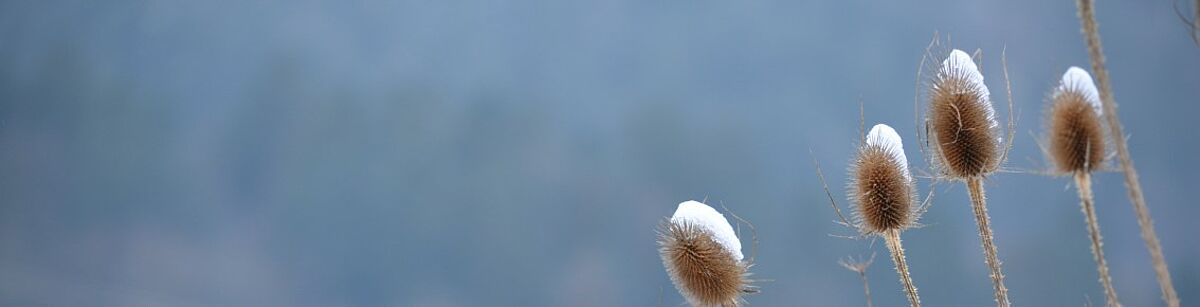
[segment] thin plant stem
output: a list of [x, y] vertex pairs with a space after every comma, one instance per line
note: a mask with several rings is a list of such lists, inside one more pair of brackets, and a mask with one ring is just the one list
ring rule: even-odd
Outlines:
[[869, 285], [869, 281], [865, 272], [859, 272], [860, 278], [862, 280], [867, 307], [873, 307]]
[[1114, 287], [1113, 287], [1108, 265], [1102, 248], [1103, 244], [1095, 211], [1094, 200], [1091, 185], [1090, 173], [1085, 171], [1078, 171], [1074, 176], [1079, 196], [1081, 200], [1081, 209], [1085, 217], [1091, 244], [1091, 250], [1096, 263], [1100, 281], [1104, 289], [1108, 306], [1113, 307], [1117, 307], [1121, 306]]
[[883, 233], [888, 248], [907, 297], [911, 306], [916, 307], [920, 307], [920, 301], [917, 290], [911, 278], [905, 256], [904, 250], [901, 244], [900, 235], [900, 231], [893, 229]]
[[1008, 307], [1010, 304], [1007, 293], [1008, 291], [1004, 283], [1004, 276], [1001, 270], [1001, 265], [997, 255], [997, 250], [993, 238], [989, 217], [987, 213], [985, 195], [982, 182], [983, 176], [974, 176], [967, 179], [967, 185], [971, 200], [973, 210], [985, 256], [985, 261], [990, 270], [990, 276], [992, 280], [995, 299], [998, 307]]
[[[1181, 21], [1187, 24], [1190, 37], [1197, 46], [1200, 47], [1200, 0], [1190, 1], [1186, 1], [1174, 0], [1173, 3], [1174, 8]], [[1191, 18], [1190, 19], [1179, 9], [1180, 2], [1191, 2], [1192, 8]]]
[[1094, 0], [1077, 0], [1078, 13], [1091, 62], [1092, 72], [1098, 86], [1106, 120], [1115, 145], [1130, 200], [1133, 206], [1141, 232], [1141, 236], [1151, 256], [1153, 266], [1161, 291], [1162, 299], [1171, 307], [1180, 307], [1180, 301], [1176, 293], [1158, 237], [1153, 226], [1153, 222], [1144, 198], [1136, 170], [1129, 152], [1124, 132], [1118, 117], [1116, 104], [1112, 92], [1109, 76], [1105, 66], [1105, 59], [1095, 17]]

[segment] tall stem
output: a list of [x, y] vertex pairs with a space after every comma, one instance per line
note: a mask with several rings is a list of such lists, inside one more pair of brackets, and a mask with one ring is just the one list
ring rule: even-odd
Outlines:
[[1007, 293], [1008, 290], [1004, 284], [1004, 276], [1001, 271], [1001, 265], [997, 255], [997, 250], [993, 241], [993, 237], [989, 217], [987, 213], [985, 194], [982, 184], [983, 176], [975, 176], [967, 179], [967, 184], [971, 200], [973, 210], [985, 256], [985, 261], [990, 270], [990, 276], [992, 280], [995, 299], [998, 307], [1008, 307], [1010, 304]]
[[1149, 211], [1144, 199], [1137, 173], [1130, 155], [1123, 130], [1117, 115], [1117, 108], [1113, 95], [1108, 73], [1105, 67], [1105, 60], [1096, 22], [1093, 0], [1077, 0], [1077, 8], [1091, 62], [1093, 76], [1097, 82], [1106, 120], [1117, 151], [1118, 158], [1124, 175], [1126, 187], [1136, 215], [1142, 238], [1151, 256], [1153, 266], [1161, 291], [1162, 299], [1171, 307], [1179, 307], [1180, 302], [1175, 290]]
[[912, 307], [920, 307], [920, 301], [917, 290], [912, 281], [906, 261], [905, 253], [900, 241], [899, 230], [889, 230], [884, 233], [885, 240], [898, 274], [901, 282], [904, 287], [906, 295]]
[[1121, 306], [1118, 299], [1116, 292], [1113, 286], [1106, 259], [1102, 248], [1103, 244], [1101, 235], [1095, 212], [1094, 203], [1091, 187], [1090, 173], [1082, 171], [1075, 173], [1075, 179], [1079, 196], [1081, 200], [1081, 209], [1085, 216], [1086, 221], [1091, 244], [1091, 249], [1100, 277], [1099, 279], [1105, 291], [1108, 306], [1115, 307]]

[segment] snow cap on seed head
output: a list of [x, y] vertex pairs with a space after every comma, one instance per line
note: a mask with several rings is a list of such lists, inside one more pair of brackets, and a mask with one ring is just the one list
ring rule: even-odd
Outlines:
[[680, 204], [670, 220], [671, 223], [679, 224], [685, 222], [695, 226], [710, 234], [714, 240], [723, 247], [737, 260], [742, 260], [741, 243], [733, 229], [724, 216], [713, 208], [698, 201], [690, 200]]
[[1103, 114], [1098, 92], [1091, 76], [1087, 71], [1079, 67], [1071, 66], [1064, 74], [1058, 87], [1055, 92], [1056, 97], [1064, 92], [1072, 91], [1081, 94], [1087, 102], [1091, 105], [1098, 116]]
[[902, 140], [898, 133], [891, 127], [885, 124], [877, 124], [871, 128], [866, 138], [866, 142], [868, 146], [876, 146], [882, 149], [890, 155], [899, 165], [904, 175], [911, 179], [911, 175], [909, 171], [906, 157], [903, 149]]
[[990, 100], [990, 92], [984, 82], [984, 78], [976, 64], [966, 52], [955, 48], [943, 62], [941, 75], [946, 76], [955, 76], [968, 84], [968, 88], [975, 90], [980, 99], [975, 100], [984, 107], [988, 117], [991, 121], [991, 128], [997, 127], [998, 123], [995, 119], [995, 111]]

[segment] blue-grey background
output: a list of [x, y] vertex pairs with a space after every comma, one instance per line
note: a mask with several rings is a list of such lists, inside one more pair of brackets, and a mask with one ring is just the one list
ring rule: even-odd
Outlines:
[[[1006, 46], [1019, 122], [1010, 169], [1044, 169], [1033, 135], [1041, 130], [1043, 99], [1067, 66], [1088, 64], [1072, 1], [685, 1], [134, 1], [5, 1], [0, 4], [0, 306], [677, 306], [683, 302], [665, 275], [655, 249], [655, 225], [685, 199], [722, 203], [756, 225], [760, 242], [755, 272], [763, 292], [747, 299], [757, 306], [863, 306], [859, 277], [835, 264], [840, 257], [887, 252], [881, 244], [830, 237], [850, 232], [837, 226], [811, 165], [820, 160], [839, 199], [858, 132], [858, 100], [864, 101], [868, 123], [891, 122], [906, 139], [910, 161], [923, 169], [913, 126], [914, 83], [921, 53], [936, 31], [952, 37], [954, 48], [984, 50], [984, 70], [996, 100], [1003, 101], [999, 51]], [[1177, 288], [1185, 302], [1200, 302], [1200, 271], [1196, 198], [1200, 136], [1193, 127], [1200, 108], [1200, 54], [1167, 1], [1157, 1], [1100, 1], [1098, 13], [1121, 114]], [[1076, 306], [1103, 302], [1075, 192], [1066, 179], [1006, 172], [992, 177], [987, 188], [996, 236], [1013, 302], [1028, 306]], [[915, 281], [929, 306], [990, 306], [991, 290], [963, 187], [946, 183], [923, 221], [930, 226], [903, 235]], [[1117, 289], [1126, 306], [1163, 305], [1119, 174], [1110, 172], [1095, 177], [1099, 216]], [[869, 270], [876, 307], [906, 304], [886, 256]]]

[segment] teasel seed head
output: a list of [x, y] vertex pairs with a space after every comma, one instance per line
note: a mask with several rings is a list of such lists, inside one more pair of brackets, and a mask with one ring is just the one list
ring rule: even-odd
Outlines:
[[914, 180], [908, 168], [907, 160], [903, 150], [902, 139], [893, 128], [884, 124], [878, 124], [871, 128], [864, 143], [859, 149], [851, 168], [851, 181], [849, 193], [857, 204], [856, 216], [860, 230], [866, 234], [879, 234], [892, 230], [903, 230], [912, 225], [916, 218], [916, 197]]
[[1105, 155], [1105, 136], [1102, 118], [1102, 110], [1097, 90], [1089, 73], [1078, 67], [1071, 67], [1066, 71], [1051, 97], [1051, 103], [1048, 126], [1049, 152], [1059, 172], [1069, 173], [1098, 170], [1101, 166]]
[[740, 294], [753, 291], [747, 278], [749, 264], [742, 261], [741, 244], [733, 229], [724, 216], [711, 207], [696, 201], [688, 201], [680, 204], [674, 215], [664, 222], [659, 232], [660, 255], [670, 278], [682, 295], [694, 306], [739, 306], [742, 302]]
[[961, 179], [988, 174], [999, 167], [1003, 146], [994, 108], [990, 100], [990, 93], [977, 66], [968, 54], [955, 48], [942, 63], [933, 79], [929, 94], [929, 108], [927, 112], [928, 140], [935, 154], [937, 163], [942, 174], [955, 179]]

